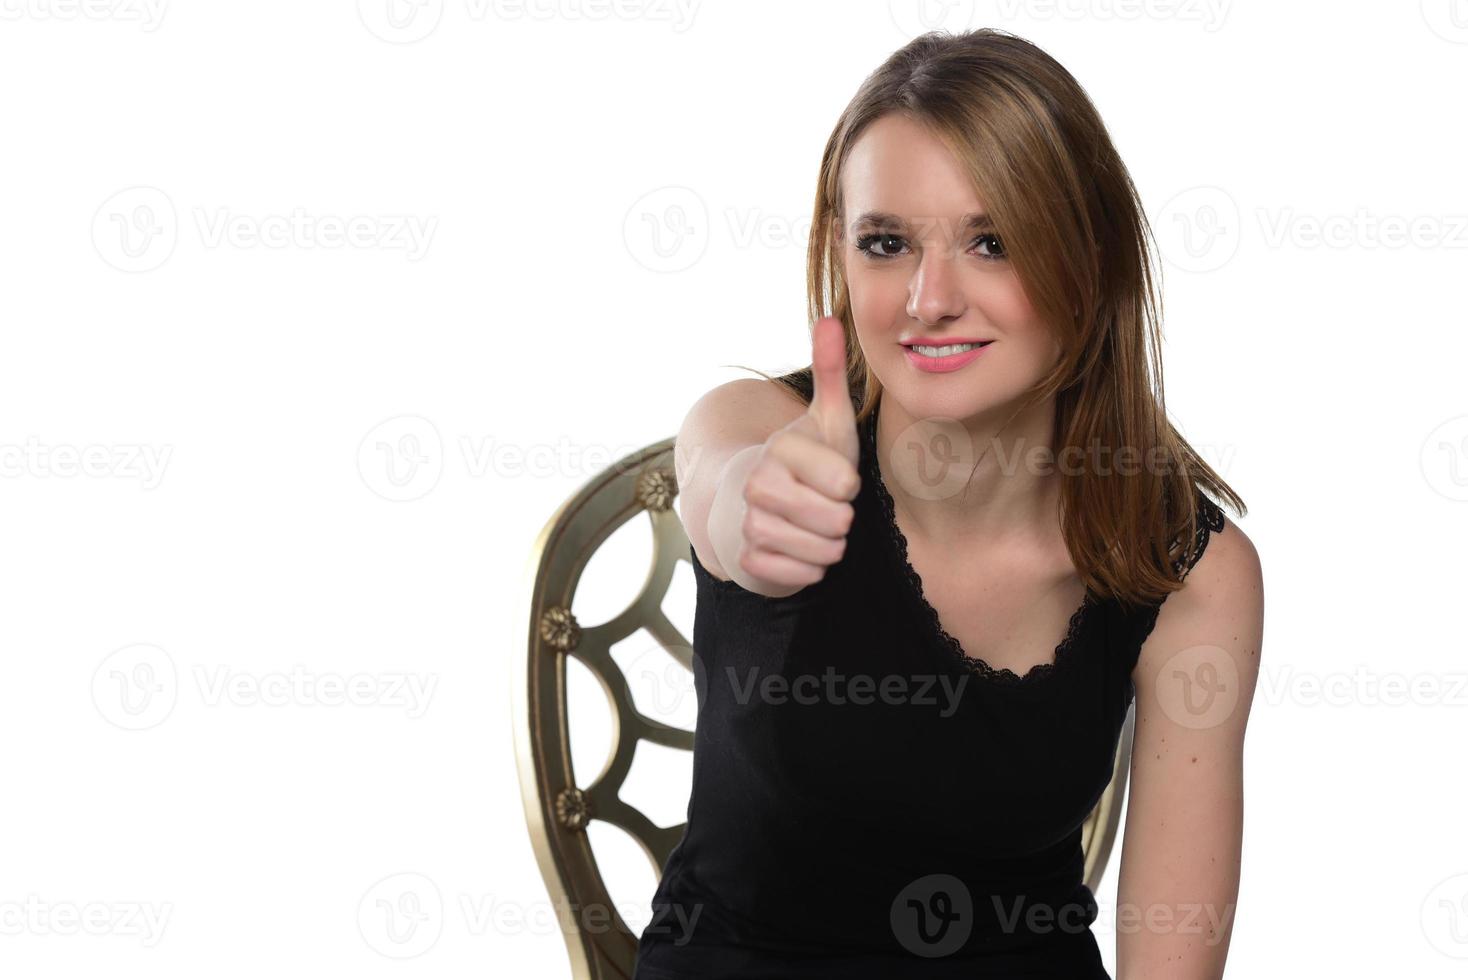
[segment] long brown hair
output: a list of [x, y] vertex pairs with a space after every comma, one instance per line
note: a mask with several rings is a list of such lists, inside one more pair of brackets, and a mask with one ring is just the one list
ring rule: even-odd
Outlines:
[[[934, 31], [914, 38], [867, 77], [836, 123], [824, 150], [817, 184], [807, 261], [808, 312], [812, 323], [829, 314], [844, 323], [850, 383], [860, 422], [876, 408], [882, 390], [858, 344], [836, 234], [844, 215], [839, 179], [849, 152], [867, 126], [887, 113], [901, 113], [929, 127], [967, 168], [1024, 289], [1039, 316], [1058, 331], [1062, 354], [1055, 368], [1032, 389], [1022, 408], [1055, 397], [1054, 447], [1135, 447], [1140, 465], [1135, 476], [1103, 474], [1090, 464], [1061, 475], [1062, 529], [1071, 558], [1088, 588], [1128, 603], [1156, 602], [1181, 586], [1175, 567], [1189, 565], [1201, 515], [1196, 494], [1204, 488], [1243, 516], [1244, 502], [1180, 435], [1166, 418], [1161, 361], [1160, 301], [1154, 283], [1155, 244], [1135, 187], [1087, 93], [1067, 70], [1035, 45], [1006, 31], [982, 29], [956, 34]], [[810, 401], [810, 367], [776, 377], [757, 372]]]

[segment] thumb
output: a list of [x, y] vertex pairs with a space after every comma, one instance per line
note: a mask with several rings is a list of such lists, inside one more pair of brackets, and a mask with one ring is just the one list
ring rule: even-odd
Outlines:
[[855, 416], [847, 381], [847, 352], [844, 326], [838, 318], [827, 316], [817, 321], [812, 330], [812, 364], [813, 394], [810, 411], [818, 424], [825, 443], [843, 453], [854, 466], [859, 462], [859, 446]]

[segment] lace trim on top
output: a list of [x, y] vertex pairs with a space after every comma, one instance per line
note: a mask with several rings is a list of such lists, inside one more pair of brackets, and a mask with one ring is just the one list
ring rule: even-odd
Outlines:
[[1220, 532], [1224, 529], [1223, 510], [1200, 490], [1196, 494], [1198, 513], [1197, 525], [1193, 545], [1189, 552], [1180, 556], [1172, 562], [1174, 573], [1185, 579], [1187, 574], [1198, 561], [1206, 547], [1211, 532]]
[[[1172, 565], [1174, 573], [1184, 579], [1201, 558], [1212, 533], [1222, 532], [1224, 525], [1224, 515], [1221, 507], [1205, 495], [1202, 491], [1198, 489], [1196, 496], [1198, 515], [1194, 540], [1188, 552], [1173, 560]], [[1142, 615], [1140, 637], [1137, 653], [1140, 654], [1140, 646], [1150, 635], [1154, 628], [1162, 606], [1168, 595], [1157, 602], [1148, 606]]]
[[995, 668], [981, 658], [967, 654], [960, 643], [944, 629], [937, 611], [926, 598], [920, 576], [909, 561], [907, 539], [896, 522], [894, 502], [882, 480], [878, 463], [875, 436], [877, 412], [873, 411], [866, 421], [864, 436], [865, 448], [865, 468], [883, 515], [887, 535], [893, 546], [900, 571], [909, 584], [908, 595], [951, 662], [959, 668], [992, 683], [1008, 687], [1036, 685], [1057, 674], [1061, 666], [1071, 658], [1087, 613], [1096, 605], [1096, 597], [1088, 588], [1081, 604], [1070, 617], [1064, 637], [1055, 648], [1052, 662], [1034, 664], [1022, 676], [1009, 668]]

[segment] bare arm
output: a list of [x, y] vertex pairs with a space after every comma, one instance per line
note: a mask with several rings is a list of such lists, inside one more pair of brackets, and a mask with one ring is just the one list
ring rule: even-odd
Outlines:
[[1133, 672], [1137, 713], [1130, 777], [1131, 787], [1118, 890], [1117, 929], [1117, 980], [1218, 980], [1223, 974], [1239, 889], [1243, 820], [1243, 750], [1245, 730], [1259, 669], [1263, 624], [1263, 584], [1258, 555], [1249, 539], [1229, 520], [1216, 534], [1179, 591], [1166, 598]]

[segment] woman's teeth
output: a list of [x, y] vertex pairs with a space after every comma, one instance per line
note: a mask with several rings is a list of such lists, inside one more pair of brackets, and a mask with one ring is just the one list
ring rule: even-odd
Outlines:
[[912, 345], [911, 350], [929, 357], [941, 357], [964, 352], [984, 345], [979, 343], [964, 343], [936, 347], [934, 346]]

